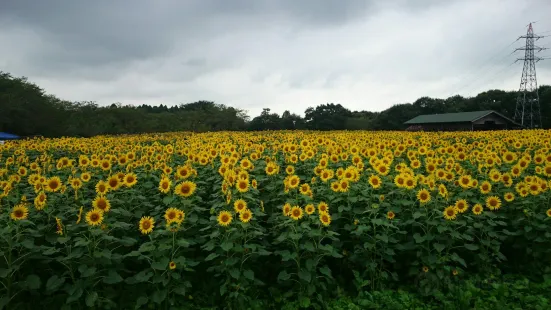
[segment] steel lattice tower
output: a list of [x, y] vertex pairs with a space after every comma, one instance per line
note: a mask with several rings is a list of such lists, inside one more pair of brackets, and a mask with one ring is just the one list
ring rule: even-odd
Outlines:
[[526, 47], [518, 48], [514, 51], [520, 50], [524, 50], [525, 54], [524, 58], [518, 58], [517, 61], [523, 60], [524, 62], [522, 74], [516, 106], [514, 120], [519, 123], [524, 127], [529, 128], [541, 128], [541, 117], [538, 90], [535, 63], [543, 59], [534, 55], [536, 51], [540, 51], [546, 48], [534, 46], [534, 42], [543, 37], [543, 36], [534, 35], [532, 24], [531, 22], [528, 27], [527, 35], [518, 37], [526, 39]]

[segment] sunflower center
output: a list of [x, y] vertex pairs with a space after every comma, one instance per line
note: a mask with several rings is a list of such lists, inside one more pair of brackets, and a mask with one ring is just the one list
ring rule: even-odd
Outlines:
[[147, 230], [148, 229], [152, 226], [151, 225], [149, 221], [145, 221], [142, 225], [143, 229]]

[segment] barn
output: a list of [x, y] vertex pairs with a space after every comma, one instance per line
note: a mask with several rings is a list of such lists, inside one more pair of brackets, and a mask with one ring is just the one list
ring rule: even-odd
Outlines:
[[518, 129], [522, 126], [521, 125], [493, 110], [489, 110], [485, 111], [478, 111], [440, 114], [420, 115], [403, 123], [408, 126], [406, 130], [411, 131], [466, 131], [495, 130]]

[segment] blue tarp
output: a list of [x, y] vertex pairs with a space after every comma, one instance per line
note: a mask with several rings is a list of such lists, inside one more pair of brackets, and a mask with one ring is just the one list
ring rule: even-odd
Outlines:
[[0, 140], [6, 140], [19, 139], [20, 137], [16, 135], [11, 134], [3, 132], [0, 132]]

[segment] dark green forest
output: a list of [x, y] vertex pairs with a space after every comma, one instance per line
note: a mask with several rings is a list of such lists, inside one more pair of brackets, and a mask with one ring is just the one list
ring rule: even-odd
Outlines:
[[[101, 106], [89, 101], [75, 102], [67, 101], [50, 94], [24, 77], [15, 77], [8, 73], [0, 72], [0, 131], [25, 136], [33, 136], [38, 135], [46, 137], [73, 136], [88, 137], [96, 135], [115, 134], [128, 134], [177, 131], [193, 131], [197, 132], [231, 130], [279, 130], [300, 129], [323, 130], [401, 130], [405, 128], [404, 122], [420, 114], [427, 114], [484, 110], [494, 110], [512, 118], [515, 108], [517, 95], [516, 91], [491, 90], [481, 93], [474, 97], [453, 96], [446, 99], [423, 97], [411, 103], [397, 104], [381, 112], [359, 111], [351, 111], [341, 104], [329, 103], [307, 108], [303, 117], [286, 111], [280, 115], [265, 108], [261, 114], [251, 119], [243, 110], [206, 100], [169, 107], [165, 105], [153, 106], [146, 105], [132, 106], [114, 103], [109, 106]], [[551, 128], [551, 86], [546, 85], [539, 88], [543, 128]]]

